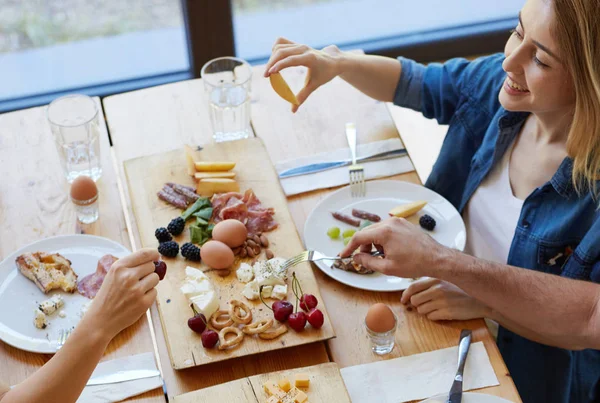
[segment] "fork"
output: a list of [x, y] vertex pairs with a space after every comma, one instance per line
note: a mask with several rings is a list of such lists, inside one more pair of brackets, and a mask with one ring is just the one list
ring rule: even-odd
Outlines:
[[[312, 250], [308, 250], [302, 252], [295, 256], [285, 261], [281, 266], [280, 270], [285, 271], [292, 267], [296, 266], [301, 263], [309, 261], [310, 262], [314, 262], [322, 260], [338, 260], [347, 261], [352, 259], [352, 256], [344, 258], [338, 256], [334, 257], [330, 257], [326, 256], [320, 252]], [[385, 255], [382, 252], [376, 251], [371, 253], [371, 255], [376, 257]]]
[[352, 164], [349, 168], [349, 181], [352, 197], [364, 197], [366, 193], [364, 170], [363, 166], [357, 164], [356, 149], [356, 128], [354, 123], [346, 123], [346, 134], [352, 157]]
[[59, 350], [63, 347], [66, 342], [66, 341], [71, 334], [72, 333], [72, 329], [61, 329], [59, 335], [59, 337], [56, 350], [58, 351]]

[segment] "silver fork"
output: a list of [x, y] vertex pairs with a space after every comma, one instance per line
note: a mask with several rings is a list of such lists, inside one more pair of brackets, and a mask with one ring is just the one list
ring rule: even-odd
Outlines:
[[63, 347], [66, 342], [66, 341], [71, 334], [72, 333], [72, 329], [61, 329], [59, 333], [59, 336], [56, 350], [58, 351], [59, 350]]
[[357, 165], [356, 148], [356, 128], [354, 123], [346, 123], [346, 134], [352, 157], [352, 164], [349, 168], [349, 181], [352, 197], [364, 197], [366, 194], [366, 188], [363, 165]]
[[[338, 256], [334, 257], [330, 257], [326, 256], [320, 252], [312, 250], [308, 250], [302, 252], [295, 256], [285, 261], [281, 266], [281, 270], [285, 271], [292, 267], [296, 266], [301, 263], [309, 261], [310, 262], [314, 262], [322, 260], [338, 260], [347, 261], [352, 259], [352, 256], [344, 258]], [[384, 256], [384, 254], [378, 251], [370, 253], [374, 256]]]

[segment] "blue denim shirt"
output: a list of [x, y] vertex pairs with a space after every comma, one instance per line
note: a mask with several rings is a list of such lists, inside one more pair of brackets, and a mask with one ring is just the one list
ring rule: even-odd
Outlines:
[[[448, 199], [461, 213], [477, 188], [503, 155], [519, 133], [528, 113], [509, 112], [503, 109], [497, 98], [506, 76], [502, 68], [503, 55], [499, 54], [474, 60], [454, 59], [442, 64], [434, 63], [426, 67], [411, 60], [400, 58], [402, 73], [395, 93], [394, 104], [422, 112], [425, 117], [434, 118], [441, 124], [448, 124], [449, 128], [439, 156], [425, 185]], [[571, 181], [572, 160], [566, 157], [551, 180], [535, 190], [525, 199], [512, 242], [507, 263], [519, 267], [582, 280], [600, 282], [600, 216], [597, 206], [589, 192], [577, 194]], [[600, 402], [600, 350], [573, 351], [547, 346], [531, 341], [501, 327], [499, 331], [498, 346], [524, 402], [552, 402], [569, 403]], [[533, 287], [532, 292], [544, 292]]]

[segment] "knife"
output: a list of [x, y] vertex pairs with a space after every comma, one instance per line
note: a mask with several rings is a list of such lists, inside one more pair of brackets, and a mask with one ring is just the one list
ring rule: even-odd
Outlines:
[[[327, 162], [310, 164], [286, 170], [279, 174], [279, 178], [285, 178], [319, 172], [335, 168], [352, 165], [352, 160], [350, 159], [337, 161]], [[383, 152], [364, 157], [358, 158], [356, 163], [364, 162], [368, 162], [384, 160], [398, 157], [407, 154], [406, 148]]]
[[157, 370], [127, 370], [123, 371], [119, 371], [115, 373], [93, 377], [87, 382], [86, 386], [105, 384], [119, 383], [133, 380], [149, 378], [157, 376], [160, 376], [160, 372]]
[[462, 403], [463, 381], [463, 373], [472, 337], [472, 332], [469, 330], [462, 330], [461, 332], [459, 344], [459, 355], [458, 368], [446, 403]]

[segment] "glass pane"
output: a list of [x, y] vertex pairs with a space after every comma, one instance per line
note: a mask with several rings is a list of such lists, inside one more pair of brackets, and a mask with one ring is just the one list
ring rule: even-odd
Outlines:
[[330, 44], [350, 47], [371, 41], [410, 35], [500, 20], [517, 17], [524, 0], [506, 0], [501, 2], [473, 0], [298, 0], [292, 2], [284, 0], [233, 0], [236, 48], [239, 57], [249, 60], [254, 60], [268, 57], [274, 40], [280, 36], [316, 47], [323, 47]]
[[51, 92], [60, 91], [189, 70], [189, 63], [180, 0], [62, 0], [58, 1], [36, 0], [2, 0], [0, 21], [0, 101]]

